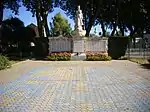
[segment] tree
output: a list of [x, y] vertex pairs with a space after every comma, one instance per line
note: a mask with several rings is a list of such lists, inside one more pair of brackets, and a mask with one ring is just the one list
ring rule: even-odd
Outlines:
[[37, 22], [39, 33], [39, 34], [42, 38], [44, 35], [44, 27], [45, 29], [47, 38], [49, 35], [50, 35], [47, 21], [48, 13], [53, 11], [54, 6], [57, 5], [58, 0], [23, 0], [23, 3], [25, 7], [26, 7], [28, 11], [30, 11], [33, 15], [34, 16], [36, 15]]
[[40, 4], [39, 0], [23, 0], [23, 4], [27, 9], [27, 11], [29, 11], [34, 15], [32, 16], [36, 16], [38, 28], [39, 33], [40, 37], [44, 37], [44, 31], [41, 18], [40, 13]]
[[20, 19], [11, 17], [12, 18], [7, 19], [2, 22], [2, 26], [1, 30], [2, 34], [1, 39], [3, 40], [7, 40], [9, 42], [10, 41], [14, 41], [18, 38], [17, 37], [13, 37], [13, 32], [20, 29], [24, 27], [24, 24]]
[[3, 23], [5, 25], [12, 29], [12, 31], [15, 30], [20, 29], [18, 28], [24, 27], [24, 22], [20, 20], [20, 19], [15, 17], [11, 17], [11, 18], [4, 20]]
[[[98, 24], [97, 22], [98, 17], [99, 19], [98, 21], [101, 21], [102, 26], [104, 32], [104, 27], [103, 23], [106, 21], [102, 19], [105, 17], [102, 16], [102, 12], [103, 14], [107, 11], [108, 12], [113, 15], [111, 18], [115, 18], [113, 17], [114, 16], [113, 13], [110, 13], [109, 9], [110, 10], [112, 11], [112, 6], [115, 7], [112, 4], [114, 0], [81, 0], [83, 1], [79, 0], [60, 0], [61, 4], [60, 2], [60, 7], [65, 11], [66, 11], [68, 15], [72, 18], [76, 17], [75, 16], [75, 11], [78, 9], [76, 9], [79, 4], [81, 7], [81, 9], [83, 13], [84, 22], [84, 26], [86, 31], [86, 36], [89, 36], [89, 34], [91, 30], [92, 26], [94, 26]], [[110, 22], [110, 20], [107, 21]]]
[[25, 27], [23, 21], [21, 21], [21, 20], [17, 18], [12, 17], [3, 21], [1, 31], [2, 31], [2, 35], [0, 39], [1, 40], [1, 44], [5, 46], [7, 48], [8, 46], [17, 45], [18, 45], [19, 48], [28, 46], [31, 41], [32, 41], [33, 37], [35, 37], [35, 32], [32, 28], [28, 27]]
[[[20, 19], [16, 18], [12, 18], [14, 17], [7, 19], [2, 22], [1, 31], [1, 36], [0, 39], [2, 48], [3, 46], [6, 50], [9, 46], [13, 46], [11, 45], [18, 43], [19, 37], [17, 37], [14, 35], [16, 30], [18, 30], [24, 27], [24, 24]], [[20, 37], [22, 37], [21, 35]]]
[[81, 9], [83, 13], [84, 23], [84, 27], [86, 31], [86, 36], [89, 36], [90, 32], [91, 29], [94, 24], [97, 17], [100, 11], [101, 4], [101, 0], [60, 0], [60, 7], [72, 18], [76, 17], [75, 16], [75, 13], [77, 9], [77, 6], [80, 5], [81, 7]]
[[75, 12], [78, 5], [80, 5], [83, 13], [84, 19], [84, 25], [86, 32], [86, 36], [88, 36], [92, 26], [99, 24], [101, 24], [101, 25], [104, 37], [105, 36], [107, 27], [108, 28], [111, 29], [111, 36], [113, 36], [118, 32], [120, 31], [122, 36], [124, 36], [127, 31], [129, 30], [131, 36], [135, 34], [143, 35], [143, 32], [150, 32], [150, 8], [149, 9], [150, 1], [148, 0], [143, 0], [145, 1], [139, 0], [60, 0], [59, 3], [61, 9], [67, 12], [66, 13], [72, 18], [76, 17], [75, 16]]
[[12, 10], [15, 14], [18, 14], [18, 10], [20, 6], [19, 2], [21, 1], [19, 0], [0, 0], [0, 26], [2, 24], [3, 16], [3, 12], [5, 8]]
[[72, 30], [70, 26], [70, 25], [66, 19], [62, 17], [60, 13], [58, 13], [54, 16], [53, 21], [51, 24], [51, 35], [54, 36], [65, 35], [69, 35], [70, 34]]
[[18, 10], [20, 6], [19, 4], [20, 0], [0, 0], [0, 39], [2, 35], [1, 28], [2, 30], [1, 26], [2, 27], [3, 16], [3, 12], [5, 8], [12, 10], [14, 12], [16, 13], [14, 14], [18, 14]]

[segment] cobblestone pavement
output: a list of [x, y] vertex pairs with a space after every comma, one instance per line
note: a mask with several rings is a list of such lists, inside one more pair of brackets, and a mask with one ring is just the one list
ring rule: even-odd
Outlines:
[[[150, 71], [142, 68], [136, 64], [128, 61], [122, 61], [100, 62], [50, 62], [28, 61], [30, 62], [20, 64], [15, 66], [9, 70], [4, 71], [0, 71], [0, 76], [7, 75], [15, 75], [19, 76], [14, 80], [12, 77], [11, 81], [6, 80], [2, 82], [1, 78], [0, 93], [0, 112], [150, 112]], [[21, 75], [22, 71], [25, 71]]]

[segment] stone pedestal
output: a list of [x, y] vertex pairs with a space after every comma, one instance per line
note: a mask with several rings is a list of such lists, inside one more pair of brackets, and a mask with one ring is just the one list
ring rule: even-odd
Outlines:
[[78, 60], [76, 61], [85, 60], [86, 59], [85, 48], [85, 39], [81, 37], [77, 37], [79, 38], [73, 38], [73, 47], [72, 60], [75, 60], [73, 61]]
[[87, 31], [80, 29], [82, 30], [75, 29], [72, 34], [74, 37], [80, 37], [81, 38], [85, 36], [86, 32]]
[[82, 38], [73, 38], [73, 52], [76, 53], [83, 53], [84, 51], [84, 39]]

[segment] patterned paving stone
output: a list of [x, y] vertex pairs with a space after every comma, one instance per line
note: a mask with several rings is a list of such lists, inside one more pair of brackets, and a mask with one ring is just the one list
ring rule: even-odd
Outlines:
[[[150, 71], [147, 70], [146, 69], [142, 77], [141, 73], [135, 74], [138, 73], [134, 71], [134, 67], [139, 69], [137, 70], [142, 71], [144, 70], [137, 65], [134, 65], [132, 69], [127, 68], [133, 64], [127, 61], [122, 62], [111, 61], [113, 62], [29, 62], [28, 71], [24, 73], [19, 77], [15, 80], [5, 83], [0, 84], [0, 112], [150, 112], [150, 80], [148, 80], [150, 76]], [[38, 67], [32, 68], [29, 67], [31, 65], [39, 65]], [[27, 67], [27, 63], [26, 66], [22, 65], [23, 67]]]

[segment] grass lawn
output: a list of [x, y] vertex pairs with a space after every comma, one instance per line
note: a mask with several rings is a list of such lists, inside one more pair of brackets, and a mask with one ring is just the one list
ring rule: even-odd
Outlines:
[[14, 56], [13, 58], [13, 56], [8, 58], [10, 61], [11, 65], [12, 65], [19, 62], [27, 60], [27, 58], [23, 58], [17, 57]]
[[10, 61], [11, 65], [12, 65], [19, 62], [21, 61], [16, 61], [12, 60]]
[[136, 63], [141, 64], [149, 64], [148, 58], [131, 58], [127, 59], [129, 60]]

